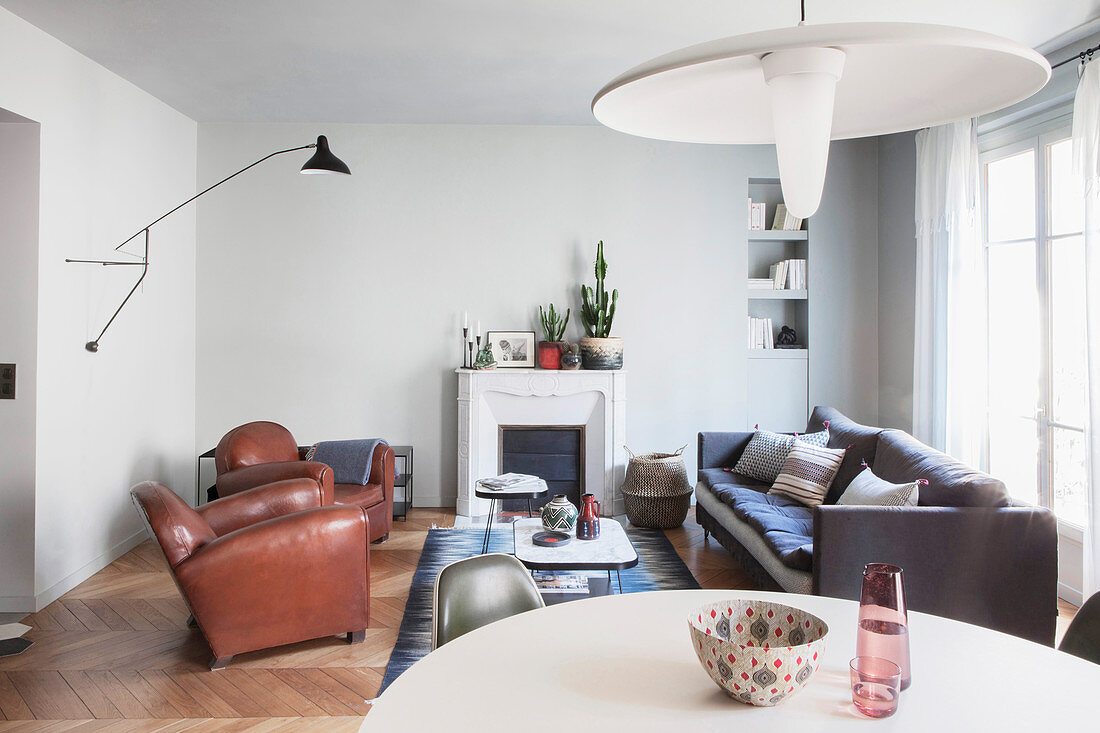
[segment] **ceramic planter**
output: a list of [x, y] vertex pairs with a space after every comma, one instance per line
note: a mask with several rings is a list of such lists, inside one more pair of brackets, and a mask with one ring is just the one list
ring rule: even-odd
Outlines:
[[582, 357], [579, 351], [575, 353], [569, 353], [563, 352], [561, 358], [561, 370], [576, 370], [580, 368], [582, 361]]
[[561, 369], [561, 362], [563, 342], [559, 341], [538, 341], [538, 363], [541, 368], [555, 370]]
[[579, 512], [577, 508], [569, 501], [564, 494], [558, 494], [541, 509], [541, 516], [543, 527], [549, 531], [556, 531], [571, 534], [575, 526]]
[[617, 370], [623, 368], [623, 339], [619, 337], [598, 338], [586, 337], [581, 339], [580, 343], [584, 368], [592, 370]]

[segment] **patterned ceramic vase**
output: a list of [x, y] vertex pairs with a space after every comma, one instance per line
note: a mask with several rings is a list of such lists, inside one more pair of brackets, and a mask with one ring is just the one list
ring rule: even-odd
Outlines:
[[583, 494], [582, 499], [582, 509], [578, 518], [576, 535], [579, 540], [597, 540], [600, 535], [600, 520], [601, 508], [600, 503], [595, 498], [593, 494]]
[[577, 508], [568, 500], [564, 494], [558, 494], [541, 509], [541, 516], [543, 527], [549, 531], [556, 531], [571, 534], [574, 530], [579, 512]]

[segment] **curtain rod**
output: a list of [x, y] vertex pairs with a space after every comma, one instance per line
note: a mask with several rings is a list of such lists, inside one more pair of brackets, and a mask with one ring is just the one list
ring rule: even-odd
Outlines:
[[1085, 61], [1090, 60], [1094, 52], [1100, 50], [1100, 44], [1087, 49], [1074, 56], [1052, 65], [1051, 69], [1054, 69], [1074, 61]]

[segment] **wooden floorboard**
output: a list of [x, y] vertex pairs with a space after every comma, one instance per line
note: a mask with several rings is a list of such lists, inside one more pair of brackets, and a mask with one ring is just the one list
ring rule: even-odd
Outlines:
[[[211, 673], [206, 667], [210, 653], [199, 631], [186, 626], [188, 610], [173, 582], [158, 546], [146, 541], [24, 622], [33, 628], [25, 635], [36, 643], [20, 655], [0, 659], [0, 730], [7, 731], [352, 731], [357, 730], [379, 688], [400, 626], [413, 575], [429, 528], [454, 524], [454, 510], [412, 509], [408, 522], [396, 521], [388, 542], [371, 547], [371, 620], [365, 642], [349, 646], [340, 636], [239, 655], [227, 670]], [[706, 537], [691, 515], [682, 527], [665, 533], [703, 588], [751, 589], [756, 586], [718, 543]], [[1060, 602], [1059, 638], [1076, 609]]]

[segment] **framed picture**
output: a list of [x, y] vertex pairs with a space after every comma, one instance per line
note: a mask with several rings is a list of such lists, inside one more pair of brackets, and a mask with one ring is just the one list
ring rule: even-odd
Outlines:
[[498, 367], [505, 368], [535, 368], [536, 333], [532, 331], [488, 331], [487, 336], [493, 355]]

